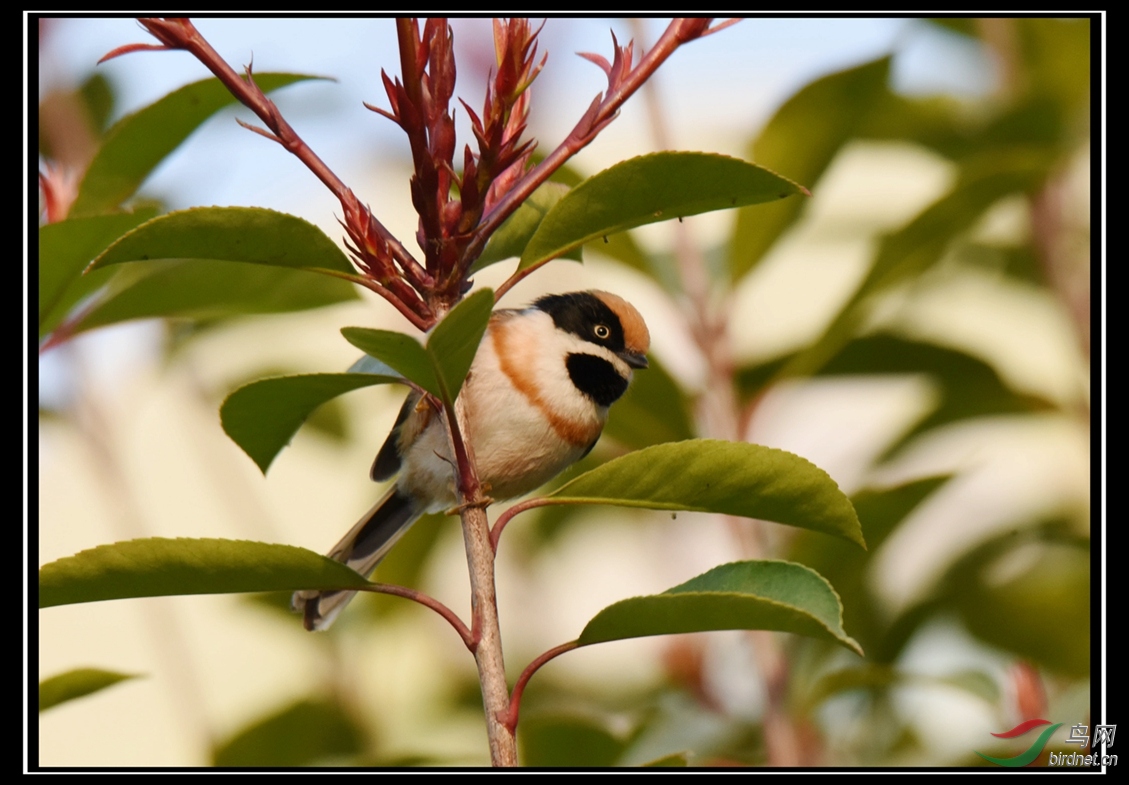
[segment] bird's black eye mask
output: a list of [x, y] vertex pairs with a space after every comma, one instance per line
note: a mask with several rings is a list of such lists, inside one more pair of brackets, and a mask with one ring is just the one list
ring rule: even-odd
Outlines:
[[535, 307], [549, 314], [558, 328], [571, 333], [591, 343], [605, 347], [616, 354], [625, 351], [625, 341], [622, 325], [618, 317], [612, 309], [595, 295], [586, 292], [547, 295], [534, 302]]

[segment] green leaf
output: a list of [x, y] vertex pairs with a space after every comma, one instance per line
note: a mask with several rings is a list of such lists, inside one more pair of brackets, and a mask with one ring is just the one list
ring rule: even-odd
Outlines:
[[77, 93], [81, 98], [95, 129], [100, 133], [105, 131], [114, 108], [115, 100], [113, 88], [104, 73], [92, 73], [79, 88]]
[[642, 449], [608, 462], [570, 481], [548, 497], [559, 503], [606, 504], [664, 510], [683, 510], [720, 513], [768, 520], [843, 537], [865, 548], [861, 527], [851, 503], [826, 472], [802, 458], [786, 451], [752, 444], [700, 439], [657, 445]]
[[304, 699], [295, 702], [278, 711], [247, 726], [213, 751], [213, 765], [221, 767], [308, 766], [330, 758], [356, 755], [364, 751], [364, 731], [339, 703], [324, 700]]
[[[813, 372], [817, 376], [872, 374], [928, 374], [937, 385], [940, 396], [936, 408], [890, 444], [880, 458], [887, 461], [914, 438], [927, 431], [956, 421], [988, 415], [1037, 412], [1049, 409], [1054, 405], [1038, 397], [1015, 392], [1007, 387], [993, 368], [982, 360], [958, 350], [889, 333], [881, 333], [853, 339], [822, 367]], [[791, 354], [739, 369], [737, 380], [741, 399], [747, 402], [758, 396], [776, 373], [797, 355]]]
[[288, 312], [322, 307], [358, 298], [355, 288], [347, 282], [300, 270], [274, 269], [257, 265], [208, 260], [179, 260], [141, 263], [121, 269], [106, 291], [74, 326], [76, 332], [134, 319], [175, 317], [197, 319], [210, 319], [251, 314]]
[[[113, 278], [107, 290], [74, 326], [76, 332], [132, 319], [162, 317], [209, 319], [255, 313], [271, 313], [317, 308], [358, 297], [352, 285], [343, 280], [312, 277], [312, 272], [353, 275], [349, 260], [321, 230], [300, 218], [261, 208], [196, 208], [168, 214], [147, 222], [120, 238], [95, 260], [85, 277], [92, 277], [108, 266], [134, 261]], [[286, 268], [272, 270], [260, 265]]]
[[774, 201], [805, 191], [802, 187], [766, 169], [735, 158], [707, 153], [661, 152], [624, 161], [586, 180], [574, 188], [550, 210], [527, 245], [519, 264], [519, 270], [537, 266], [593, 239], [637, 226], [717, 210]]
[[966, 107], [956, 98], [949, 96], [908, 97], [887, 88], [877, 98], [870, 112], [861, 121], [856, 131], [858, 136], [863, 139], [903, 143], [917, 143], [948, 159], [958, 159], [975, 152], [979, 144], [979, 118], [970, 117]]
[[[884, 543], [897, 526], [925, 501], [952, 479], [951, 473], [914, 479], [901, 485], [879, 489], [867, 488], [856, 493], [851, 500], [862, 523], [868, 542], [873, 550]], [[841, 554], [828, 555], [825, 571], [833, 575], [835, 570], [846, 579], [850, 577], [851, 565], [843, 565]], [[810, 538], [811, 544], [826, 543], [830, 541]], [[855, 575], [860, 575], [864, 568], [860, 563]], [[809, 541], [802, 535], [796, 539]], [[815, 564], [816, 569], [820, 569], [820, 564]], [[840, 566], [836, 566], [835, 562], [840, 562]]]
[[1059, 103], [1064, 111], [1073, 115], [1071, 121], [1083, 120], [1075, 129], [1076, 134], [1089, 134], [1089, 111], [1092, 87], [1091, 81], [1092, 21], [1085, 18], [1025, 18], [1014, 20], [1014, 29], [1019, 40], [1018, 45], [1028, 69], [1026, 84], [1027, 89], [1044, 94]]
[[494, 302], [492, 289], [482, 289], [466, 298], [453, 308], [433, 330], [424, 348], [412, 337], [397, 332], [351, 327], [341, 329], [343, 336], [353, 345], [389, 366], [404, 377], [448, 404], [456, 399], [471, 365], [487, 326]]
[[781, 561], [747, 561], [722, 565], [661, 594], [624, 600], [602, 610], [586, 625], [578, 640], [580, 645], [656, 635], [737, 629], [776, 630], [834, 641], [862, 655], [861, 647], [842, 630], [842, 608], [834, 589], [821, 575], [802, 565]]
[[[470, 268], [473, 273], [495, 263], [511, 258], [517, 258], [521, 256], [527, 245], [546, 215], [569, 190], [569, 186], [551, 181], [542, 184], [498, 229], [490, 238], [483, 252]], [[582, 262], [581, 250], [577, 248], [563, 257]]]
[[[130, 197], [157, 166], [207, 119], [223, 107], [237, 102], [217, 78], [209, 78], [180, 88], [141, 110], [125, 117], [109, 130], [102, 145], [87, 170], [69, 214], [73, 217], [81, 217], [111, 210]], [[295, 74], [259, 73], [253, 79], [265, 93], [296, 82], [320, 77]]]
[[905, 681], [911, 681], [915, 675], [895, 670], [892, 665], [865, 663], [858, 666], [839, 669], [820, 676], [804, 697], [804, 707], [806, 711], [813, 711], [823, 701], [845, 692], [858, 691], [874, 692], [885, 689]]
[[941, 685], [959, 688], [993, 705], [1000, 699], [1000, 692], [995, 679], [982, 671], [971, 669], [961, 671], [942, 677], [898, 670], [888, 664], [864, 663], [858, 666], [836, 670], [819, 677], [804, 700], [805, 711], [811, 711], [820, 703], [843, 692], [860, 691], [881, 693], [896, 685]]
[[427, 341], [427, 352], [435, 370], [436, 377], [441, 387], [441, 399], [448, 403], [454, 402], [470, 369], [488, 324], [494, 304], [493, 290], [483, 289], [470, 295], [456, 305], [434, 329]]
[[[605, 256], [626, 266], [639, 271], [667, 286], [669, 276], [663, 275], [666, 271], [657, 269], [651, 257], [639, 246], [631, 232], [623, 231], [607, 236], [603, 236], [589, 242], [583, 247], [586, 253], [594, 253]], [[572, 255], [566, 254], [562, 258], [572, 259]]]
[[912, 98], [887, 90], [881, 97], [858, 131], [859, 137], [889, 141], [918, 143], [943, 156], [959, 162], [998, 153], [1007, 155], [1010, 149], [1019, 146], [1046, 146], [1068, 154], [1072, 131], [1077, 131], [1062, 105], [1052, 96], [1042, 93], [1024, 96], [986, 115], [969, 113], [966, 106], [957, 100], [942, 97]]
[[868, 584], [868, 570], [870, 557], [905, 518], [949, 480], [949, 475], [919, 479], [893, 488], [866, 489], [851, 497], [870, 551], [866, 554], [841, 540], [824, 537], [802, 531], [794, 538], [787, 552], [787, 559], [805, 564], [820, 573], [835, 586], [844, 606], [844, 620], [856, 639], [866, 648], [870, 662], [887, 663], [896, 659], [916, 626], [911, 618], [893, 626], [891, 620], [874, 596]]
[[59, 704], [89, 695], [107, 688], [125, 680], [139, 678], [139, 674], [128, 674], [93, 668], [79, 668], [45, 679], [39, 683], [39, 711], [42, 712]]
[[118, 263], [172, 259], [220, 260], [318, 271], [331, 271], [352, 275], [357, 274], [346, 256], [328, 236], [314, 225], [298, 217], [263, 208], [245, 207], [200, 207], [170, 213], [148, 222], [121, 238], [96, 259], [91, 270]]
[[394, 331], [355, 327], [345, 327], [340, 331], [347, 341], [367, 354], [394, 369], [396, 373], [409, 380], [433, 395], [440, 396], [440, 386], [426, 350], [417, 340], [406, 334]]
[[958, 181], [950, 192], [937, 200], [901, 229], [888, 236], [882, 243], [874, 264], [862, 287], [864, 292], [879, 290], [910, 276], [920, 274], [938, 260], [955, 237], [969, 229], [987, 209], [1006, 196], [1032, 190], [1045, 178], [1055, 159], [1045, 147], [1018, 147], [1006, 153], [996, 151], [965, 163]]
[[292, 546], [224, 539], [148, 538], [103, 545], [44, 565], [39, 572], [39, 608], [61, 605], [127, 598], [195, 594], [361, 588], [369, 583], [346, 566], [314, 552]]
[[311, 432], [340, 445], [345, 443], [350, 437], [349, 422], [345, 411], [338, 400], [330, 400], [311, 412], [305, 423], [309, 428]]
[[942, 28], [948, 31], [972, 38], [976, 38], [978, 34], [977, 19], [966, 18], [938, 17], [940, 18], [929, 18], [924, 21]]
[[652, 357], [646, 372], [636, 374], [627, 392], [610, 410], [604, 434], [625, 446], [635, 449], [661, 443], [685, 440], [695, 436], [689, 401], [677, 383], [660, 363]]
[[[630, 232], [624, 231], [590, 241], [584, 248], [584, 253], [595, 253], [603, 255], [620, 262], [658, 280], [665, 285], [668, 282], [653, 269], [649, 258], [638, 245]], [[571, 188], [577, 186], [586, 178], [579, 172], [566, 163], [555, 170], [550, 180]], [[544, 157], [534, 153], [531, 160], [533, 164], [539, 164]], [[562, 258], [573, 259], [571, 252], [565, 254]], [[574, 260], [582, 261], [581, 255], [577, 255]]]
[[68, 309], [100, 285], [96, 278], [81, 278], [83, 271], [93, 259], [119, 237], [157, 214], [156, 208], [149, 208], [130, 213], [118, 213], [86, 218], [70, 219], [39, 227], [39, 259], [38, 263], [39, 303], [39, 323], [41, 336], [57, 324]]
[[[860, 124], [867, 116], [875, 100], [884, 90], [888, 77], [890, 58], [884, 58], [824, 77], [804, 87], [781, 106], [751, 146], [750, 159], [760, 164], [782, 172], [813, 189], [845, 143], [854, 137]], [[730, 247], [729, 268], [731, 280], [737, 281], [753, 269], [782, 234], [799, 216], [806, 202], [801, 200], [788, 200], [761, 208], [740, 210]]]
[[272, 462], [314, 410], [331, 399], [351, 391], [372, 385], [402, 382], [399, 376], [352, 373], [336, 374], [304, 374], [263, 379], [237, 389], [223, 403], [220, 410], [221, 423], [228, 436], [239, 445], [265, 474]]
[[750, 763], [750, 746], [760, 746], [754, 741], [756, 732], [749, 722], [707, 706], [689, 690], [668, 690], [658, 694], [634, 732], [628, 747], [616, 764], [622, 766], [644, 766], [667, 756], [691, 753], [694, 761], [709, 761], [718, 760]]

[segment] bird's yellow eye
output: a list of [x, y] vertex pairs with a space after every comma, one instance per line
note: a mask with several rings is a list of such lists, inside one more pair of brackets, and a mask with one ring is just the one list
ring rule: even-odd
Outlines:
[[599, 324], [594, 327], [594, 333], [597, 338], [603, 339], [607, 339], [610, 335], [610, 330], [607, 326], [602, 324]]

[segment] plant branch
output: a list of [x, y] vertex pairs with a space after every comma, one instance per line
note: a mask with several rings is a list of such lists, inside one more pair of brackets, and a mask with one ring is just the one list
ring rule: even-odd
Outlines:
[[355, 275], [325, 268], [317, 268], [316, 272], [345, 280], [364, 287], [378, 294], [392, 305], [419, 330], [425, 332], [433, 326], [435, 320], [422, 317], [405, 304], [400, 298], [394, 295], [381, 283], [368, 276]]
[[[251, 129], [281, 145], [303, 163], [340, 201], [345, 212], [345, 227], [357, 246], [353, 251], [361, 253], [360, 265], [364, 271], [374, 275], [386, 287], [377, 291], [387, 299], [397, 298], [418, 317], [412, 324], [422, 321], [430, 325], [436, 320], [419, 293], [425, 292], [434, 282], [402, 245], [356, 198], [352, 192], [297, 134], [274, 104], [255, 83], [249, 66], [244, 79], [228, 65], [187, 18], [142, 18], [138, 21], [165, 46], [131, 45], [118, 48], [104, 56], [100, 62], [134, 51], [157, 48], [177, 49], [189, 52], [220, 80], [234, 97], [256, 114], [269, 130]], [[391, 280], [398, 277], [393, 260], [412, 287], [389, 285]], [[373, 250], [384, 252], [371, 259], [365, 252]], [[374, 243], [370, 235], [374, 235], [380, 242]]]
[[531, 274], [545, 265], [553, 259], [550, 259], [530, 267], [518, 270], [498, 286], [495, 289], [495, 302], [497, 302], [511, 289]]
[[461, 417], [462, 399], [454, 403], [444, 402], [450, 439], [456, 462], [461, 517], [471, 586], [473, 649], [483, 698], [492, 766], [511, 767], [517, 765], [516, 746], [513, 732], [503, 721], [509, 714], [509, 696], [507, 687], [496, 597], [494, 552], [485, 507], [489, 502], [485, 499], [476, 471], [470, 446], [463, 439], [465, 418]]
[[524, 501], [513, 505], [499, 515], [490, 533], [490, 540], [492, 549], [496, 553], [502, 531], [511, 519], [522, 512], [538, 507], [562, 503], [550, 498], [541, 497]]
[[434, 611], [444, 618], [457, 632], [469, 650], [474, 651], [475, 645], [471, 630], [467, 628], [466, 624], [449, 608], [442, 603], [426, 594], [406, 587], [393, 584], [373, 583], [368, 586], [357, 590], [375, 593], [386, 594], [405, 598], [418, 603]]
[[516, 682], [511, 695], [509, 709], [504, 721], [510, 732], [516, 734], [520, 704], [527, 683], [537, 670], [550, 661], [560, 655], [579, 647], [579, 642], [574, 640], [561, 645], [547, 651], [531, 662], [522, 673]]
[[397, 31], [401, 76], [395, 80], [381, 73], [390, 108], [367, 107], [396, 123], [409, 138], [414, 171], [410, 185], [412, 203], [419, 217], [416, 238], [424, 252], [426, 270], [437, 282], [428, 292], [428, 303], [435, 312], [444, 312], [460, 299], [468, 287], [466, 278], [473, 259], [465, 253], [466, 246], [473, 241], [484, 212], [519, 179], [535, 143], [523, 140], [529, 105], [529, 87], [541, 69], [536, 60], [536, 40], [539, 30], [533, 30], [527, 19], [494, 20], [493, 32], [497, 70], [490, 78], [483, 107], [478, 114], [463, 101], [478, 148], [477, 154], [464, 145], [461, 173], [455, 171], [456, 134], [451, 106], [456, 76], [452, 32], [445, 18], [432, 18], [422, 28], [416, 19], [397, 19]]
[[673, 20], [654, 47], [644, 55], [634, 68], [630, 68], [632, 45], [616, 46], [615, 62], [606, 68], [609, 81], [607, 94], [597, 96], [564, 141], [521, 179], [508, 193], [488, 210], [464, 254], [467, 265], [481, 254], [488, 239], [521, 204], [564, 163], [593, 141], [596, 137], [616, 116], [620, 108], [681, 45], [709, 33], [710, 19], [682, 19]]

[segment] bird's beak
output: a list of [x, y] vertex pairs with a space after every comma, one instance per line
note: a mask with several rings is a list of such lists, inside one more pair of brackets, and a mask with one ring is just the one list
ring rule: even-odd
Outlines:
[[644, 369], [648, 368], [648, 361], [645, 355], [641, 353], [634, 352], [627, 350], [618, 353], [618, 356], [629, 366], [636, 369]]

